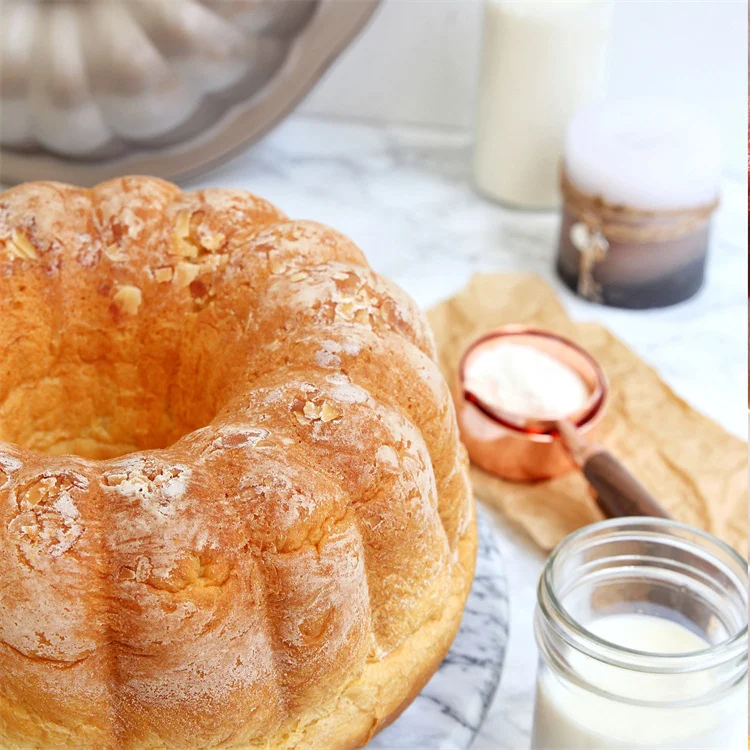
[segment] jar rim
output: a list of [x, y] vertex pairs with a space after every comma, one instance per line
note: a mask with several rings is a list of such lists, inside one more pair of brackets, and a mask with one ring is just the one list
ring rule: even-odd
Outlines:
[[678, 540], [678, 536], [667, 533], [669, 529], [687, 533], [707, 543], [701, 548], [718, 561], [720, 552], [727, 555], [730, 561], [739, 567], [744, 580], [744, 590], [747, 604], [748, 562], [726, 543], [709, 533], [691, 526], [669, 519], [646, 517], [626, 517], [601, 521], [581, 528], [564, 538], [551, 553], [546, 563], [538, 584], [538, 605], [551, 622], [547, 604], [562, 625], [556, 623], [555, 630], [571, 647], [596, 659], [606, 661], [613, 665], [636, 671], [669, 674], [701, 671], [743, 657], [747, 663], [748, 643], [748, 622], [730, 637], [696, 651], [670, 653], [646, 651], [620, 646], [591, 632], [571, 614], [555, 593], [552, 577], [557, 562], [580, 540], [594, 536], [604, 530], [619, 531], [639, 531], [646, 537]]

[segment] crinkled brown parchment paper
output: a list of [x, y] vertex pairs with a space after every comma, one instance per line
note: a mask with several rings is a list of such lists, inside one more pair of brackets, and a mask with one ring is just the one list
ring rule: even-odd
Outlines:
[[[441, 369], [452, 384], [460, 355], [471, 340], [483, 332], [508, 323], [534, 324], [570, 337], [590, 352], [603, 365], [611, 384], [612, 395], [601, 441], [634, 473], [676, 519], [712, 532], [747, 557], [748, 515], [748, 467], [747, 444], [689, 406], [672, 391], [651, 368], [605, 328], [595, 323], [577, 323], [569, 319], [551, 287], [536, 276], [489, 274], [475, 276], [461, 293], [431, 309], [429, 315], [438, 346]], [[543, 549], [550, 549], [574, 529], [602, 518], [590, 495], [587, 483], [578, 472], [535, 484], [505, 482], [472, 465], [472, 478], [477, 498], [502, 510], [511, 520], [519, 524]]]

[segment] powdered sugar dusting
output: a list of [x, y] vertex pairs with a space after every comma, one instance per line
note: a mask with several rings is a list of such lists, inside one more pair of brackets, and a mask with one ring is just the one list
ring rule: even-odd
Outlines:
[[0, 490], [10, 483], [11, 475], [23, 468], [23, 462], [16, 458], [8, 454], [0, 453]]
[[321, 348], [317, 351], [315, 356], [316, 364], [322, 367], [329, 368], [337, 368], [341, 367], [341, 359], [339, 355], [343, 353], [352, 356], [356, 356], [360, 354], [361, 350], [361, 344], [357, 337], [353, 336], [347, 336], [341, 341], [326, 339], [320, 342]]
[[321, 367], [328, 368], [337, 368], [341, 366], [341, 360], [339, 356], [329, 349], [324, 348], [317, 351], [315, 357], [316, 364]]
[[163, 515], [172, 515], [175, 511], [174, 501], [182, 498], [185, 494], [191, 471], [187, 466], [178, 464], [161, 465], [140, 456], [134, 455], [116, 462], [113, 469], [103, 477], [102, 487], [113, 490], [124, 497], [138, 500], [144, 509], [154, 510]]
[[20, 470], [23, 466], [23, 462], [19, 459], [7, 454], [0, 453], [0, 467], [5, 473], [10, 474]]
[[333, 398], [342, 403], [354, 404], [357, 403], [365, 403], [369, 397], [369, 393], [364, 389], [359, 386], [352, 383], [345, 374], [328, 376], [327, 380], [334, 385], [330, 393]]
[[270, 436], [269, 430], [253, 426], [247, 426], [239, 424], [225, 425], [219, 428], [219, 436], [212, 441], [212, 450], [239, 449], [247, 447], [256, 447]]
[[44, 475], [17, 489], [14, 493], [19, 514], [11, 521], [10, 528], [16, 536], [19, 551], [31, 566], [37, 568], [44, 567], [44, 553], [54, 558], [60, 557], [74, 546], [84, 532], [79, 511], [74, 501], [73, 493], [79, 491], [83, 493], [88, 490], [88, 482], [85, 477], [74, 472], [61, 472], [57, 474]]
[[376, 459], [380, 462], [393, 469], [397, 469], [399, 465], [397, 453], [391, 446], [385, 445], [381, 445], [376, 452]]

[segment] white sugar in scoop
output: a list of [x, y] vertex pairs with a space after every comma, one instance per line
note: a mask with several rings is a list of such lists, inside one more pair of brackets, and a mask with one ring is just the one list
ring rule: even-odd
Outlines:
[[520, 344], [499, 342], [494, 345], [486, 345], [478, 348], [465, 373], [464, 388], [487, 405], [505, 413], [543, 420], [555, 420], [564, 418], [583, 410], [592, 395], [584, 380], [575, 370], [546, 353], [532, 346]]
[[[469, 346], [458, 369], [463, 398], [459, 401], [459, 420], [471, 406], [494, 424], [475, 446], [475, 455], [487, 466], [500, 465], [499, 475], [509, 479], [547, 478], [557, 475], [565, 457], [552, 451], [562, 448], [582, 472], [595, 492], [596, 501], [605, 516], [652, 516], [668, 518], [668, 514], [644, 486], [606, 449], [588, 439], [585, 433], [606, 399], [607, 383], [604, 374], [594, 360], [574, 343], [549, 332], [514, 325], [485, 335]], [[477, 433], [486, 426], [480, 419]], [[498, 456], [486, 458], [495, 449]], [[537, 344], [523, 344], [523, 340]]]

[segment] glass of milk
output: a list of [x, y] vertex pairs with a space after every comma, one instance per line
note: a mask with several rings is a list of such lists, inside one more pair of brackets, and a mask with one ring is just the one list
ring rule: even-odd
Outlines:
[[666, 750], [744, 750], [747, 732], [748, 564], [728, 546], [706, 533], [670, 520], [651, 518], [622, 518], [591, 525], [567, 537], [550, 556], [540, 580], [534, 628], [541, 653], [531, 750], [558, 750], [660, 748]]
[[560, 204], [559, 171], [567, 122], [580, 107], [601, 95], [606, 77], [608, 44], [612, 21], [612, 3], [607, 0], [486, 0], [479, 78], [473, 170], [476, 187], [485, 195], [512, 207], [547, 210]]

